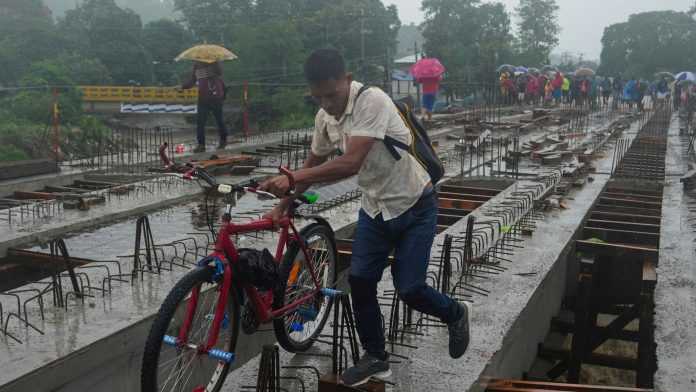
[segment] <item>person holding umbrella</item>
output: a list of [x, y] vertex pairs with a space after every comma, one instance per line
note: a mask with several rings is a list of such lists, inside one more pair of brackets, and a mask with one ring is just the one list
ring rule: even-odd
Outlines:
[[415, 78], [417, 83], [421, 84], [421, 89], [423, 96], [423, 104], [421, 109], [421, 113], [424, 117], [427, 116], [427, 121], [431, 121], [434, 108], [439, 90], [439, 83], [443, 80], [442, 75], [446, 68], [435, 58], [423, 58], [410, 67], [410, 72]]
[[196, 87], [198, 91], [197, 110], [197, 147], [192, 151], [198, 153], [206, 151], [205, 138], [205, 126], [208, 114], [212, 112], [217, 124], [219, 133], [219, 140], [218, 149], [226, 148], [227, 141], [227, 130], [223, 118], [223, 106], [225, 95], [225, 88], [221, 78], [223, 71], [219, 61], [236, 59], [236, 56], [224, 48], [216, 45], [198, 45], [187, 50], [177, 56], [176, 61], [186, 59], [196, 61], [187, 80], [181, 85], [174, 87], [178, 89], [188, 89]]
[[432, 115], [436, 101], [439, 90], [439, 84], [443, 79], [441, 75], [436, 78], [434, 77], [427, 77], [415, 79], [417, 83], [421, 84], [421, 89], [423, 96], [423, 104], [421, 110], [422, 116], [427, 116], [427, 120], [428, 122], [432, 121]]

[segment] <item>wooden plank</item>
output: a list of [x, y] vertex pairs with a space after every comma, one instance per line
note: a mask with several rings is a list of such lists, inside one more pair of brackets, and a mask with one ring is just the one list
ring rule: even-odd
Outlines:
[[[593, 353], [589, 354], [583, 355], [582, 362], [587, 364], [605, 367], [627, 370], [636, 370], [637, 366], [637, 360], [634, 358], [629, 358], [612, 355]], [[541, 346], [539, 350], [538, 356], [542, 358], [558, 360], [562, 360], [568, 358], [570, 355], [570, 350], [545, 347]]]
[[459, 209], [442, 208], [438, 208], [438, 214], [443, 214], [457, 216], [463, 217], [469, 214], [472, 211]]
[[197, 166], [202, 166], [207, 168], [212, 167], [220, 166], [229, 164], [241, 162], [253, 159], [254, 157], [250, 155], [236, 155], [234, 156], [224, 156], [213, 159], [206, 160], [197, 162]]
[[50, 193], [44, 192], [19, 191], [15, 191], [14, 196], [19, 199], [32, 199], [51, 200], [55, 200], [56, 196]]
[[74, 180], [74, 184], [78, 186], [84, 186], [90, 189], [103, 189], [122, 185], [122, 183], [106, 182], [99, 181], [81, 180]]
[[625, 193], [605, 192], [601, 195], [604, 197], [607, 197], [626, 200], [641, 201], [657, 203], [662, 203], [662, 196], [656, 196], [638, 195]]
[[576, 251], [591, 254], [605, 253], [615, 258], [620, 258], [635, 259], [644, 261], [649, 260], [658, 260], [659, 252], [657, 249], [651, 249], [640, 246], [635, 246], [606, 243], [596, 243], [583, 240], [576, 240]]
[[[512, 390], [521, 391], [543, 391], [548, 392], [552, 391], [575, 392], [653, 392], [653, 389], [645, 389], [625, 387], [614, 387], [599, 385], [590, 385], [576, 384], [560, 383], [537, 381], [510, 380], [498, 379], [493, 379], [489, 381], [486, 391], [508, 391]], [[498, 389], [507, 387], [516, 389]]]
[[484, 203], [479, 201], [466, 200], [462, 200], [443, 198], [439, 198], [438, 203], [439, 207], [459, 209], [472, 211], [476, 209]]
[[661, 217], [648, 216], [631, 214], [627, 214], [606, 212], [599, 212], [595, 211], [590, 215], [589, 219], [608, 220], [626, 222], [640, 223], [649, 224], [660, 225], [661, 221]]
[[491, 199], [491, 196], [487, 196], [471, 194], [462, 193], [448, 192], [441, 191], [437, 194], [442, 198], [459, 199], [466, 200], [481, 201], [485, 202]]
[[646, 216], [657, 217], [659, 218], [661, 215], [661, 210], [639, 208], [635, 208], [618, 206], [601, 204], [601, 202], [595, 206], [594, 211], [597, 212], [622, 213], [623, 214], [634, 214]]
[[26, 177], [36, 175], [55, 173], [59, 171], [58, 163], [53, 159], [36, 159], [34, 160], [27, 160], [11, 162], [4, 162], [0, 163], [0, 181], [16, 178]]
[[629, 194], [640, 195], [662, 197], [662, 191], [657, 191], [638, 189], [625, 188], [610, 186], [605, 189], [605, 192], [616, 193], [627, 193]]
[[650, 233], [660, 233], [660, 224], [650, 224], [636, 223], [620, 221], [604, 220], [593, 219], [589, 219], [586, 223], [587, 227], [588, 226], [613, 229], [634, 231]]
[[660, 234], [639, 232], [624, 230], [618, 230], [586, 226], [583, 230], [583, 237], [586, 238], [594, 237], [603, 240], [604, 242], [624, 244], [642, 244], [659, 246]]
[[72, 187], [56, 186], [55, 186], [48, 185], [44, 187], [44, 190], [48, 192], [59, 192], [78, 193], [82, 193], [91, 192], [88, 190], [84, 190], [86, 189]]
[[[18, 263], [30, 266], [33, 268], [53, 268], [54, 263], [58, 262], [59, 266], [64, 266], [63, 258], [60, 256], [54, 258], [49, 254], [14, 248], [9, 248], [7, 252], [7, 258], [12, 261]], [[96, 261], [93, 260], [75, 257], [70, 256], [70, 259], [73, 266], [79, 266], [94, 262]]]
[[236, 165], [232, 167], [230, 171], [230, 175], [247, 175], [251, 173], [256, 167], [257, 166], [240, 166]]
[[[554, 318], [552, 321], [552, 328], [556, 331], [562, 333], [569, 334], [573, 333], [574, 327], [574, 322], [561, 321]], [[616, 339], [621, 340], [633, 342], [639, 342], [639, 335], [637, 331], [623, 329], [615, 332], [617, 333]]]
[[603, 205], [607, 205], [627, 207], [637, 208], [644, 209], [651, 209], [659, 211], [661, 210], [662, 204], [661, 202], [655, 202], [635, 201], [623, 198], [617, 197], [606, 197], [602, 196], [599, 203]]
[[455, 185], [447, 184], [449, 185], [441, 185], [438, 189], [442, 192], [449, 192], [471, 194], [480, 195], [495, 196], [501, 192], [501, 190], [488, 188], [474, 187]]

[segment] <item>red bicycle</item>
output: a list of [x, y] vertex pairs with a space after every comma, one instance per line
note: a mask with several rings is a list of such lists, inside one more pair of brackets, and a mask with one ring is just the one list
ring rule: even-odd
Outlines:
[[[219, 184], [204, 168], [189, 164], [183, 165], [174, 163], [166, 156], [166, 143], [159, 148], [160, 155], [169, 171], [176, 173], [185, 179], [202, 180], [220, 193], [226, 195], [227, 205], [222, 217], [213, 252], [199, 261], [198, 266], [180, 279], [169, 293], [154, 319], [146, 342], [141, 371], [141, 391], [220, 391], [233, 360], [241, 321], [245, 324], [244, 332], [253, 332], [259, 325], [272, 322], [278, 341], [283, 348], [291, 352], [307, 350], [320, 333], [329, 315], [333, 300], [339, 293], [334, 287], [337, 277], [337, 248], [332, 229], [326, 221], [318, 217], [312, 217], [316, 222], [298, 231], [293, 222], [299, 205], [311, 202], [303, 194], [279, 221], [280, 236], [274, 257], [268, 255], [277, 271], [277, 281], [270, 287], [258, 288], [248, 278], [249, 268], [243, 256], [247, 250], [236, 248], [229, 235], [254, 231], [275, 230], [273, 220], [264, 219], [238, 224], [231, 222], [231, 206], [237, 192], [243, 191], [266, 194], [254, 187], [255, 183], [240, 185]], [[292, 173], [287, 169], [279, 166], [279, 171], [288, 177], [290, 188], [295, 189]], [[245, 297], [244, 313], [240, 308]]]

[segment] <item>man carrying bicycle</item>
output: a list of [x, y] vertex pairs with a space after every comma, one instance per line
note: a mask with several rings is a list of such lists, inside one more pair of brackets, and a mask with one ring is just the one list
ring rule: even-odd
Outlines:
[[[371, 88], [356, 97], [363, 84], [353, 81], [352, 73], [347, 73], [341, 55], [333, 49], [321, 49], [309, 56], [305, 64], [305, 74], [312, 96], [322, 106], [315, 119], [315, 129], [310, 156], [302, 168], [294, 173], [296, 194], [300, 195], [314, 183], [334, 181], [357, 175], [357, 181], [363, 192], [348, 279], [350, 286], [357, 331], [362, 345], [366, 353], [357, 364], [344, 372], [340, 382], [352, 386], [364, 383], [372, 376], [385, 377], [391, 375], [376, 290], [388, 256], [394, 250], [394, 261], [391, 268], [395, 289], [402, 300], [415, 310], [438, 318], [449, 326], [449, 355], [454, 358], [462, 357], [468, 347], [470, 335], [471, 304], [457, 302], [426, 284], [426, 277], [431, 248], [435, 233], [438, 204], [436, 191], [427, 172], [413, 156], [404, 151], [398, 151], [402, 158], [396, 161], [382, 141], [387, 135], [407, 144], [411, 144], [411, 135], [390, 97], [379, 89]], [[290, 186], [287, 177], [280, 176], [263, 183], [259, 188], [284, 197]], [[278, 221], [292, 202], [292, 197], [286, 197], [266, 217]], [[345, 154], [327, 162], [327, 157], [334, 148], [340, 148]]]

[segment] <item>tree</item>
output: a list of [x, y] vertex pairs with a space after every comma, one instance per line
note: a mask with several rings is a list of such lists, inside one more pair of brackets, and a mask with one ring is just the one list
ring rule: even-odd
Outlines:
[[687, 13], [688, 15], [692, 17], [696, 16], [696, 2], [689, 10]]
[[153, 62], [154, 83], [168, 85], [178, 83], [174, 75], [190, 70], [189, 64], [183, 63], [176, 63], [174, 60], [176, 56], [195, 42], [192, 34], [179, 23], [168, 19], [162, 19], [147, 23], [143, 30], [143, 45]]
[[491, 80], [494, 76], [493, 71], [499, 62], [506, 62], [510, 60], [511, 54], [509, 40], [510, 18], [501, 3], [481, 3], [477, 0], [426, 0], [422, 3], [426, 18], [421, 27], [426, 40], [425, 51], [428, 56], [438, 58], [447, 69], [447, 79], [455, 81]]
[[687, 70], [696, 69], [696, 21], [683, 12], [667, 11], [657, 11], [631, 15], [627, 22], [614, 24], [605, 28], [602, 40], [601, 64], [599, 71], [604, 74], [615, 74], [619, 72], [625, 72], [637, 77], [650, 77], [655, 73], [661, 71], [669, 71], [676, 72]]
[[549, 62], [549, 56], [552, 50], [558, 43], [558, 38], [557, 36], [560, 32], [560, 28], [557, 22], [557, 13], [559, 8], [555, 0], [520, 0], [519, 4], [515, 9], [519, 20], [518, 27], [519, 50], [520, 60], [525, 64], [529, 66], [538, 66]]
[[3, 69], [0, 75], [0, 85], [15, 86], [27, 70], [30, 64], [57, 54], [55, 27], [49, 9], [45, 7], [41, 0], [5, 0], [0, 3], [0, 63]]
[[59, 21], [59, 29], [65, 39], [64, 46], [67, 50], [79, 53], [86, 57], [94, 57], [100, 60], [109, 70], [111, 76], [116, 83], [126, 83], [133, 80], [143, 84], [150, 84], [152, 77], [151, 60], [142, 43], [142, 24], [140, 18], [133, 10], [119, 8], [113, 0], [83, 0], [75, 9], [67, 11], [64, 18]]
[[174, 0], [175, 9], [183, 14], [183, 20], [188, 28], [201, 43], [205, 42], [223, 45], [228, 44], [234, 40], [233, 32], [235, 28], [250, 21], [253, 9], [253, 2], [250, 0]]

